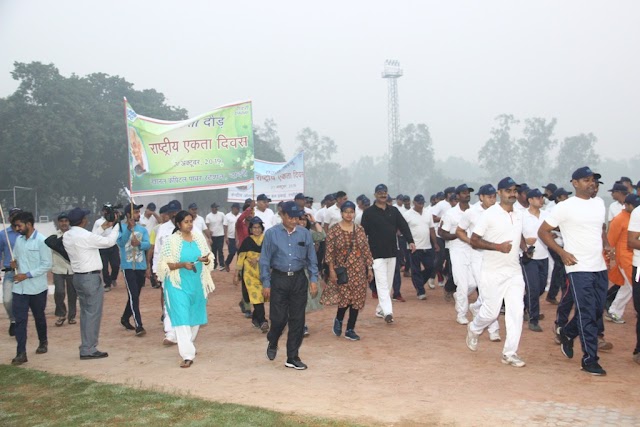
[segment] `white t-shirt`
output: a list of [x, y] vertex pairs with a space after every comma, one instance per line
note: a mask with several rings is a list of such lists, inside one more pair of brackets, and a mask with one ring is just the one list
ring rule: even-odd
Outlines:
[[[442, 200], [432, 207], [431, 211], [431, 215], [442, 219], [445, 213], [451, 208], [451, 204], [446, 200]], [[438, 232], [439, 228], [441, 222], [436, 223], [434, 222], [436, 234], [439, 238], [440, 237]]]
[[497, 272], [504, 274], [522, 274], [519, 259], [519, 253], [522, 234], [522, 213], [515, 211], [509, 212], [505, 211], [499, 203], [496, 204], [485, 210], [479, 219], [473, 232], [488, 242], [499, 244], [507, 241], [511, 241], [512, 247], [509, 253], [506, 254], [495, 250], [483, 250], [482, 271], [491, 274]]
[[341, 210], [336, 204], [327, 209], [324, 215], [324, 224], [327, 224], [329, 228], [338, 223], [342, 220]]
[[141, 215], [140, 219], [139, 224], [147, 229], [148, 233], [152, 231], [158, 223], [154, 215], [152, 215], [148, 218], [147, 218], [143, 215]]
[[[454, 207], [446, 212], [442, 218], [441, 225], [442, 229], [452, 234], [455, 234], [458, 226], [458, 224], [463, 215], [465, 211], [462, 210], [459, 204]], [[469, 246], [464, 242], [457, 238], [452, 240], [445, 240], [445, 247], [453, 250], [460, 249], [468, 249]]]
[[527, 208], [524, 206], [518, 201], [516, 201], [513, 207], [515, 211], [525, 211]]
[[611, 222], [624, 208], [624, 204], [619, 203], [619, 202], [614, 200], [610, 205], [608, 211], [608, 213], [607, 222]]
[[314, 217], [316, 221], [322, 225], [324, 220], [324, 216], [326, 212], [327, 208], [326, 207], [322, 207], [317, 211], [315, 216]]
[[533, 254], [533, 259], [538, 260], [542, 260], [549, 257], [549, 252], [547, 247], [542, 240], [538, 239], [538, 231], [542, 222], [544, 222], [549, 213], [542, 210], [540, 211], [539, 218], [529, 212], [527, 208], [523, 213], [523, 235], [525, 239], [530, 238], [536, 238], [534, 256]]
[[411, 209], [404, 212], [403, 216], [409, 225], [416, 249], [421, 250], [431, 249], [432, 245], [430, 239], [430, 229], [435, 227], [433, 221], [432, 216], [424, 208], [422, 214], [418, 213], [415, 209]]
[[227, 237], [230, 239], [235, 239], [235, 225], [240, 214], [235, 215], [231, 212], [230, 212], [225, 215], [225, 221], [222, 225], [227, 225]]
[[[212, 236], [215, 237], [224, 236], [224, 226], [228, 225], [226, 217], [224, 213], [217, 211], [216, 213], [210, 212], [206, 217], [205, 221], [206, 225], [210, 231]], [[234, 237], [235, 235], [235, 226], [234, 228]], [[232, 216], [231, 213], [227, 214]]]
[[403, 214], [408, 211], [402, 204], [402, 206], [398, 206], [396, 205], [397, 208], [401, 214]]
[[545, 199], [546, 201], [544, 207], [543, 207], [545, 210], [550, 212], [555, 206], [556, 204], [556, 202], [551, 200]]
[[193, 230], [195, 230], [199, 231], [204, 234], [203, 232], [208, 229], [207, 228], [205, 221], [203, 217], [199, 215], [197, 215], [193, 222]]
[[476, 203], [471, 207], [464, 212], [458, 223], [458, 227], [459, 227], [467, 232], [468, 238], [472, 235], [479, 218], [485, 211], [481, 203], [479, 204]]
[[[640, 232], [640, 209], [636, 208], [632, 211], [630, 218], [628, 229], [629, 232]], [[636, 267], [640, 267], [640, 250], [634, 248], [633, 252], [633, 256], [632, 265]]]
[[255, 216], [259, 217], [263, 222], [264, 227], [265, 231], [270, 228], [274, 225], [274, 218], [275, 214], [270, 208], [266, 208], [264, 212], [259, 209], [256, 206], [255, 212]]
[[578, 272], [597, 272], [607, 270], [602, 252], [603, 246], [602, 238], [603, 226], [605, 219], [605, 205], [601, 198], [584, 199], [574, 196], [558, 204], [545, 220], [552, 227], [559, 226], [564, 242], [564, 249], [575, 256], [578, 262], [574, 265], [565, 267], [567, 273]]

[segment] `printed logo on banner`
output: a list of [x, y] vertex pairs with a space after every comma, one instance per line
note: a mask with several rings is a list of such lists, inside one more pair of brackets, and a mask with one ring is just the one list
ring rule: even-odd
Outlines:
[[129, 108], [127, 108], [127, 117], [128, 121], [133, 122], [137, 119], [137, 115], [133, 109]]

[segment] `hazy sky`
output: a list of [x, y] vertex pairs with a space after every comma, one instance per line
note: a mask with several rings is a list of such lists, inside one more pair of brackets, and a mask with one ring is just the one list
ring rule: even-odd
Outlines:
[[331, 1], [317, 2], [295, 1], [86, 1], [0, 0], [0, 98], [11, 94], [17, 86], [10, 76], [14, 61], [54, 63], [64, 75], [100, 72], [124, 77], [138, 89], [153, 88], [164, 93], [170, 104], [187, 108], [192, 116], [233, 101], [251, 99], [256, 125], [271, 117], [277, 122], [286, 156], [293, 154], [297, 132], [307, 126], [336, 140], [344, 164], [364, 154], [381, 155], [387, 150], [387, 82], [380, 77], [385, 59], [399, 59], [405, 75], [399, 80], [400, 123], [423, 122], [430, 126], [437, 158], [458, 155], [474, 161], [498, 114], [510, 113], [518, 117], [557, 117], [557, 138], [592, 131], [599, 139], [598, 152], [614, 159], [638, 153], [640, 126], [640, 33], [638, 1]]

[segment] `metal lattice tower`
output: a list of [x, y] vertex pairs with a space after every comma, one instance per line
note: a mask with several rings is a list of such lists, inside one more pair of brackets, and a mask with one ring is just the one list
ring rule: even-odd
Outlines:
[[397, 79], [403, 75], [403, 71], [400, 67], [399, 61], [395, 60], [386, 60], [382, 74], [382, 78], [388, 79], [388, 151], [389, 159], [388, 170], [389, 188], [398, 191], [400, 186], [398, 172], [400, 165], [398, 165], [398, 152], [399, 146], [398, 142], [399, 132], [399, 107], [397, 83]]

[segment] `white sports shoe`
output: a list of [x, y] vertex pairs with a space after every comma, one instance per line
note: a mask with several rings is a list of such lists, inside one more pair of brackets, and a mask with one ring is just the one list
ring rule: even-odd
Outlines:
[[457, 323], [461, 325], [467, 325], [469, 322], [466, 316], [458, 316], [456, 320]]
[[432, 279], [431, 277], [428, 281], [428, 285], [430, 289], [435, 289], [435, 285], [433, 277]]
[[503, 354], [502, 357], [502, 363], [516, 367], [523, 367], [527, 364], [522, 360], [515, 354], [508, 356]]
[[474, 333], [470, 330], [469, 325], [467, 329], [469, 329], [468, 330], [466, 338], [466, 344], [468, 348], [472, 351], [477, 351], [478, 341], [478, 335]]
[[376, 314], [375, 312], [376, 317], [383, 318], [385, 317], [383, 312], [377, 311], [376, 310]]
[[422, 300], [426, 300], [427, 298], [426, 294], [420, 294], [422, 295], [418, 295], [417, 298], [417, 299]]
[[499, 342], [501, 341], [501, 337], [498, 330], [494, 332], [490, 332], [489, 334], [489, 337], [490, 341], [495, 342]]

